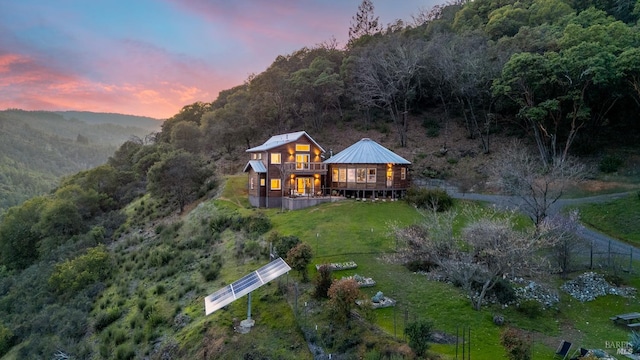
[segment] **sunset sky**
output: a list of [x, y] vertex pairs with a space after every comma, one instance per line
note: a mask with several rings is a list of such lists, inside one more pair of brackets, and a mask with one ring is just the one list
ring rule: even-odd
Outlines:
[[[241, 84], [250, 74], [263, 72], [278, 55], [287, 55], [305, 46], [310, 47], [335, 38], [341, 47], [346, 43], [349, 26], [362, 0], [44, 0], [0, 0], [0, 109], [15, 108], [27, 110], [76, 110], [119, 113], [148, 116], [163, 119], [173, 116], [185, 105], [198, 101], [212, 102], [220, 91]], [[411, 23], [412, 16], [441, 2], [432, 0], [373, 0], [376, 14], [384, 26], [398, 18]]]

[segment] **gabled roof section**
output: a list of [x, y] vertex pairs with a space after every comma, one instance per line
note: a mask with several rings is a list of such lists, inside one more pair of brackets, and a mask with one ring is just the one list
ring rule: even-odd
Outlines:
[[251, 167], [257, 173], [264, 173], [268, 172], [264, 164], [259, 160], [250, 160], [246, 165], [243, 170], [243, 172], [247, 172]]
[[315, 140], [304, 131], [300, 131], [296, 132], [278, 135], [273, 136], [260, 146], [254, 147], [246, 150], [246, 152], [255, 152], [266, 151], [285, 144], [295, 142], [303, 136], [305, 136], [324, 153], [325, 151]]
[[374, 141], [368, 138], [364, 138], [335, 155], [324, 161], [324, 163], [333, 164], [390, 164], [411, 164], [410, 162]]

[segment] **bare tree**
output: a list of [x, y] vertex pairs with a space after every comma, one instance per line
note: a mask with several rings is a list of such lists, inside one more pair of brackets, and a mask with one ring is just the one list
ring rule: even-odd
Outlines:
[[562, 277], [565, 278], [572, 268], [576, 252], [585, 245], [585, 240], [577, 234], [579, 223], [579, 213], [574, 210], [567, 215], [559, 214], [547, 217], [544, 221], [544, 228], [547, 229], [546, 235], [555, 238], [550, 249], [552, 258], [559, 269]]
[[506, 277], [525, 276], [533, 276], [546, 273], [551, 270], [550, 264], [541, 254], [541, 250], [554, 244], [555, 238], [536, 231], [527, 232], [513, 230], [513, 216], [503, 215], [494, 212], [483, 214], [483, 218], [477, 217], [466, 226], [458, 238], [453, 235], [453, 218], [450, 214], [442, 217], [436, 213], [425, 217], [426, 221], [417, 232], [415, 227], [408, 230], [395, 228], [395, 236], [408, 245], [405, 251], [406, 257], [427, 255], [438, 267], [439, 271], [450, 281], [458, 285], [468, 292], [474, 309], [480, 310], [486, 296], [498, 281]]
[[419, 92], [421, 72], [425, 69], [422, 63], [425, 43], [419, 39], [412, 39], [396, 35], [386, 38], [374, 46], [367, 47], [355, 59], [353, 79], [355, 101], [366, 107], [378, 107], [388, 112], [394, 123], [399, 137], [400, 146], [405, 147], [407, 143], [408, 114]]
[[570, 157], [562, 161], [558, 159], [546, 165], [533, 155], [522, 143], [515, 141], [505, 148], [496, 158], [490, 170], [496, 177], [503, 191], [519, 199], [518, 205], [538, 226], [547, 216], [551, 208], [560, 198], [571, 184], [584, 179], [586, 172], [585, 165]]

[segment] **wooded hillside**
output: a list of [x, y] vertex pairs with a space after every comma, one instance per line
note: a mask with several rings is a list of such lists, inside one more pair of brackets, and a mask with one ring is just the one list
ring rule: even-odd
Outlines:
[[[0, 111], [0, 180], [0, 213], [12, 206], [17, 205], [32, 197], [44, 194], [53, 189], [64, 175], [69, 175], [101, 165], [112, 155], [117, 148], [132, 137], [143, 137], [159, 129], [160, 122], [153, 123], [151, 119], [122, 115], [72, 112], [62, 113], [13, 110]], [[92, 123], [84, 122], [84, 118], [89, 118]], [[126, 125], [123, 120], [129, 121]]]

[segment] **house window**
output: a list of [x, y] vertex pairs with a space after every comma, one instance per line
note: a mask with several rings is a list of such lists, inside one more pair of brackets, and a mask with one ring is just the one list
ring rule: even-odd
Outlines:
[[338, 169], [334, 168], [333, 170], [332, 168], [332, 181], [334, 182], [338, 182], [339, 180]]
[[347, 173], [346, 169], [342, 168], [340, 169], [339, 170], [339, 181], [342, 182], [346, 182], [347, 180]]
[[356, 169], [349, 168], [347, 171], [347, 182], [352, 183], [354, 183], [356, 180]]
[[375, 183], [376, 181], [376, 168], [369, 168], [368, 171], [367, 182], [371, 183]]
[[271, 182], [271, 190], [281, 190], [281, 180], [279, 179], [272, 179]]
[[400, 176], [401, 180], [405, 180], [406, 178], [406, 168], [404, 167], [403, 166], [400, 170]]
[[253, 190], [254, 188], [254, 182], [255, 180], [252, 176], [250, 179], [250, 189]]
[[271, 153], [271, 164], [281, 164], [281, 153]]
[[310, 145], [308, 144], [296, 144], [295, 147], [296, 152], [309, 152], [310, 150]]
[[260, 181], [260, 186], [263, 186], [263, 188], [266, 184], [266, 182], [264, 178], [261, 178]]
[[366, 168], [358, 168], [356, 172], [356, 182], [361, 183], [362, 183], [366, 182], [367, 176], [366, 178], [367, 170]]
[[304, 170], [309, 169], [310, 154], [296, 154], [296, 169], [299, 170]]
[[262, 158], [262, 154], [260, 153], [252, 153], [251, 155], [251, 159], [254, 160], [261, 160]]

